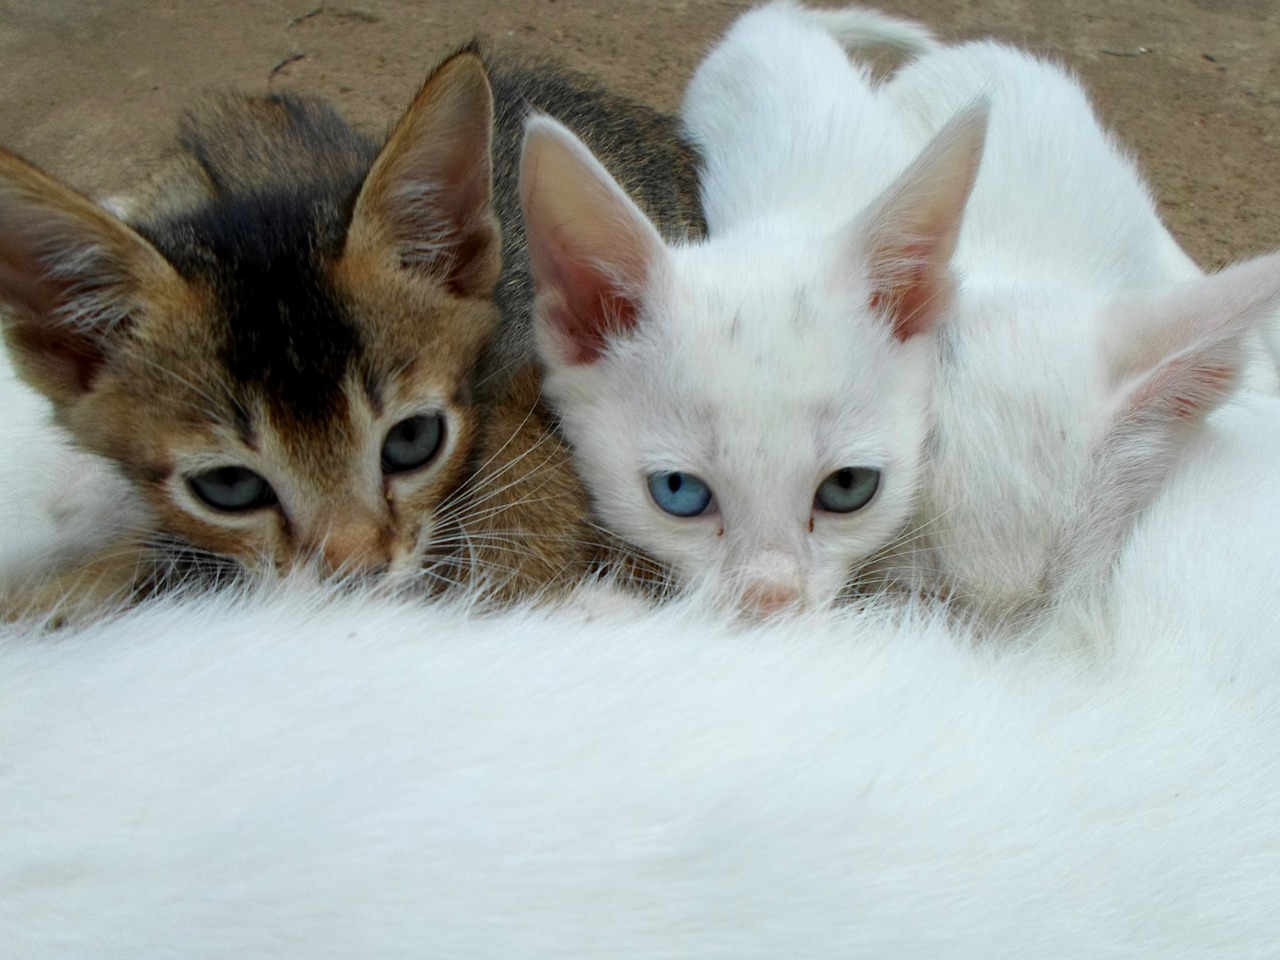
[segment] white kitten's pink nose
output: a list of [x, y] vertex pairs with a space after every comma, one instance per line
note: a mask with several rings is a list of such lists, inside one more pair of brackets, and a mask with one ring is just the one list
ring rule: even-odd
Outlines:
[[762, 617], [769, 617], [801, 608], [804, 600], [804, 580], [798, 559], [792, 554], [777, 550], [766, 550], [759, 553], [747, 567], [744, 578], [745, 586], [741, 595], [741, 605], [747, 613]]
[[749, 585], [744, 592], [742, 600], [743, 609], [748, 613], [763, 618], [776, 616], [788, 612], [799, 611], [803, 604], [803, 594], [795, 585], [765, 582], [757, 582]]

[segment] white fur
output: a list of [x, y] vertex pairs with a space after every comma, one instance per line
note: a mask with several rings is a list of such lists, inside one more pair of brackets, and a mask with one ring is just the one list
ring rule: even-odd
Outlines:
[[50, 402], [18, 380], [8, 357], [0, 350], [0, 502], [0, 590], [16, 586], [28, 579], [102, 550], [121, 535], [148, 525], [149, 513], [125, 477], [109, 462], [75, 448], [65, 433], [54, 424]]
[[1121, 659], [1159, 658], [1169, 670], [1196, 669], [1244, 702], [1268, 712], [1277, 695], [1270, 679], [1280, 665], [1280, 579], [1275, 575], [1280, 548], [1280, 510], [1276, 496], [1276, 479], [1280, 474], [1280, 400], [1267, 395], [1243, 395], [1214, 414], [1210, 428], [1183, 451], [1157, 501], [1145, 512], [1121, 554], [1106, 594], [1106, 626]]
[[[1161, 222], [1148, 187], [1128, 155], [1101, 126], [1081, 86], [1064, 70], [1003, 44], [981, 41], [928, 51], [901, 68], [881, 90], [883, 100], [922, 144], [956, 113], [980, 97], [990, 106], [982, 166], [966, 208], [953, 264], [962, 280], [958, 312], [945, 327], [933, 447], [914, 528], [878, 575], [911, 579], [1004, 617], [1041, 601], [1048, 591], [1104, 577], [1134, 515], [1147, 503], [1206, 413], [1228, 394], [1241, 371], [1264, 367], [1251, 357], [1253, 335], [1280, 303], [1280, 257], [1263, 258], [1206, 280]], [[877, 38], [875, 21], [845, 23], [833, 18], [828, 27], [843, 40], [864, 44]]]
[[[1114, 646], [1059, 651], [1047, 643], [998, 654], [934, 615], [879, 607], [743, 629], [681, 605], [594, 624], [555, 609], [479, 618], [464, 607], [411, 608], [303, 588], [243, 601], [232, 595], [151, 603], [90, 631], [54, 637], [0, 629], [0, 940], [6, 956], [43, 960], [68, 957], [410, 958], [917, 958], [1026, 957], [1263, 958], [1280, 938], [1280, 666], [1273, 622], [1246, 615], [1260, 595], [1229, 592], [1212, 598], [1241, 629], [1217, 630], [1181, 593], [1204, 570], [1170, 563], [1170, 548], [1210, 545], [1224, 583], [1242, 574], [1263, 583], [1272, 530], [1240, 520], [1215, 540], [1244, 487], [1266, 508], [1280, 441], [1280, 409], [1261, 430], [1249, 420], [1184, 466], [1222, 496], [1196, 534], [1192, 499], [1170, 492], [1124, 571], [1164, 567], [1171, 595], [1118, 592]], [[1241, 536], [1251, 541], [1243, 569], [1230, 561]], [[1138, 616], [1160, 629], [1129, 629], [1124, 606]]]
[[[850, 63], [841, 47], [789, 5], [776, 4], [745, 15], [698, 71], [686, 100], [684, 122], [707, 160], [702, 190], [712, 236], [704, 243], [668, 246], [572, 135], [543, 117], [530, 122], [522, 190], [535, 277], [538, 283], [538, 342], [547, 373], [545, 392], [555, 406], [598, 515], [607, 527], [672, 566], [685, 582], [735, 601], [756, 596], [774, 603], [825, 604], [839, 592], [850, 567], [894, 537], [912, 513], [929, 419], [934, 346], [923, 319], [916, 330], [870, 301], [911, 256], [942, 261], [981, 146], [981, 116], [943, 132], [912, 166], [917, 151], [876, 97], [866, 71]], [[815, 490], [830, 473], [852, 465], [882, 470], [880, 491], [865, 509], [842, 515], [814, 509]], [[707, 514], [680, 520], [661, 511], [649, 495], [645, 477], [656, 470], [695, 474], [716, 497]], [[610, 333], [604, 350], [584, 361], [581, 328], [610, 327], [608, 312], [591, 326], [575, 319], [596, 306], [575, 287], [612, 286], [610, 294], [634, 302], [634, 328]], [[939, 285], [928, 312], [946, 312], [945, 282]], [[923, 237], [936, 245], [932, 253], [915, 252], [908, 243]]]

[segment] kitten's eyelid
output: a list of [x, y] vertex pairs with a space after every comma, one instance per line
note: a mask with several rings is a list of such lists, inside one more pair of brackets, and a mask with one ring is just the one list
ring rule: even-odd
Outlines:
[[241, 467], [266, 476], [267, 470], [262, 466], [263, 460], [256, 450], [250, 450], [237, 440], [217, 435], [211, 439], [198, 445], [193, 444], [185, 448], [177, 447], [170, 450], [170, 455], [174, 460], [174, 473], [191, 474], [229, 467]]
[[433, 416], [448, 417], [452, 405], [445, 394], [433, 390], [429, 392], [419, 392], [405, 398], [399, 402], [388, 402], [376, 416], [377, 423], [384, 431], [397, 423], [414, 416]]
[[239, 459], [223, 455], [209, 455], [186, 458], [181, 458], [180, 462], [173, 468], [173, 473], [187, 476], [227, 468], [241, 468], [251, 470], [257, 473], [262, 473], [246, 459]]

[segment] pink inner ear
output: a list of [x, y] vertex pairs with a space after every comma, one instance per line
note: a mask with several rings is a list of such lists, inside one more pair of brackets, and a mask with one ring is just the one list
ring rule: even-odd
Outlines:
[[1235, 380], [1236, 372], [1233, 368], [1223, 367], [1206, 367], [1196, 370], [1195, 386], [1203, 388], [1196, 392], [1185, 391], [1180, 393], [1173, 398], [1174, 415], [1180, 418], [1189, 418], [1199, 416], [1205, 412], [1226, 394]]
[[616, 283], [592, 265], [577, 262], [562, 253], [547, 262], [549, 287], [560, 294], [558, 301], [548, 308], [546, 320], [562, 333], [567, 343], [566, 362], [577, 365], [595, 362], [603, 355], [610, 335], [629, 331], [635, 326], [638, 314], [637, 306], [633, 299], [619, 290]]
[[937, 320], [949, 289], [949, 279], [945, 273], [940, 277], [932, 258], [935, 254], [935, 244], [919, 241], [902, 245], [893, 251], [894, 259], [878, 270], [879, 276], [870, 298], [870, 306], [877, 310], [885, 310], [889, 314], [895, 339], [902, 342], [931, 330]]
[[1238, 371], [1235, 367], [1218, 365], [1197, 366], [1193, 360], [1184, 359], [1171, 362], [1148, 378], [1135, 392], [1126, 406], [1131, 416], [1142, 410], [1164, 403], [1168, 415], [1177, 420], [1197, 419], [1212, 410], [1230, 390], [1236, 379]]

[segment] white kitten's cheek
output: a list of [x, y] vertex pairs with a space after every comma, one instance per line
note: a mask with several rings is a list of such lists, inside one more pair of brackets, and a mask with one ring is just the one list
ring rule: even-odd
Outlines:
[[824, 575], [813, 575], [805, 586], [805, 605], [808, 610], [825, 610], [834, 606], [851, 578], [850, 571], [851, 564], [836, 564], [833, 571]]

